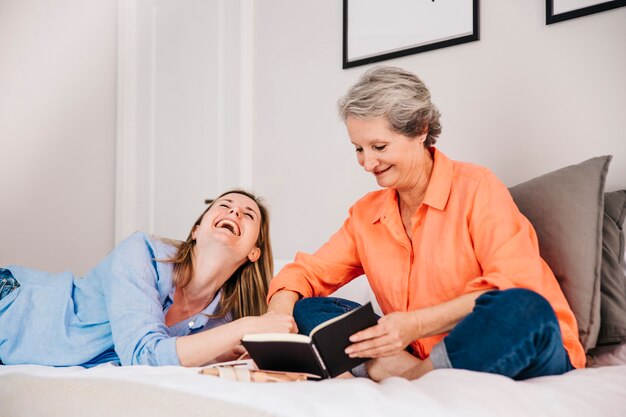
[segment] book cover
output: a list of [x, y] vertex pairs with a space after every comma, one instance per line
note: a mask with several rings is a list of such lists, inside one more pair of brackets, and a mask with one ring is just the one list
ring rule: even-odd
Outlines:
[[350, 358], [344, 351], [346, 347], [350, 345], [349, 336], [361, 330], [375, 325], [379, 318], [373, 310], [370, 302], [365, 305], [322, 323], [312, 330], [309, 336], [303, 335], [283, 333], [269, 333], [249, 334], [244, 336], [242, 343], [260, 369], [269, 370], [310, 373], [325, 378], [333, 378], [366, 361], [368, 358]]

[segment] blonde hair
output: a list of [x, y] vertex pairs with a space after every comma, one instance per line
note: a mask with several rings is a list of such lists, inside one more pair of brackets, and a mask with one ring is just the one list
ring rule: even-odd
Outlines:
[[386, 119], [391, 129], [408, 137], [416, 137], [428, 130], [424, 144], [428, 147], [433, 146], [442, 129], [440, 122], [440, 113], [435, 105], [431, 101], [430, 92], [423, 82], [414, 74], [400, 68], [384, 66], [377, 66], [365, 72], [338, 102], [339, 114], [344, 123], [349, 116], [360, 118], [375, 118], [382, 117]]
[[256, 316], [264, 314], [267, 310], [266, 298], [269, 286], [269, 281], [273, 275], [273, 258], [269, 233], [269, 212], [261, 199], [246, 191], [235, 189], [223, 193], [209, 204], [193, 225], [186, 241], [174, 241], [167, 239], [163, 239], [177, 247], [177, 252], [173, 257], [158, 261], [174, 263], [173, 282], [177, 288], [183, 288], [188, 285], [192, 277], [194, 268], [194, 252], [195, 240], [192, 236], [193, 231], [201, 222], [203, 217], [218, 199], [228, 194], [235, 193], [244, 195], [255, 201], [260, 211], [260, 228], [256, 246], [262, 251], [259, 258], [255, 263], [248, 260], [233, 273], [223, 286], [219, 306], [216, 313], [210, 317], [222, 317], [231, 311], [233, 320], [246, 316]]

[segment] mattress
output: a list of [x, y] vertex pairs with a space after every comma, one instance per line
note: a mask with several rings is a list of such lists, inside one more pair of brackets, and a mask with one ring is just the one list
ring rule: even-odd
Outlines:
[[0, 413], [1, 417], [44, 416], [148, 416], [153, 417], [178, 415], [183, 416], [332, 416], [465, 416], [487, 417], [492, 416], [592, 416], [623, 417], [626, 412], [626, 365], [574, 370], [564, 375], [536, 378], [525, 381], [516, 381], [497, 375], [450, 369], [436, 370], [415, 381], [409, 381], [399, 378], [389, 378], [379, 383], [362, 378], [276, 383], [256, 383], [232, 381], [200, 374], [198, 368], [133, 366], [121, 367], [106, 364], [90, 369], [76, 367], [58, 368], [32, 365], [0, 366]]

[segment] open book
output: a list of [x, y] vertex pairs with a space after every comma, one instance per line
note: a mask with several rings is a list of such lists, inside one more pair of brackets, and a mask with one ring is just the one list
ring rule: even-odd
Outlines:
[[352, 343], [348, 340], [351, 335], [376, 324], [379, 318], [374, 312], [370, 302], [365, 305], [322, 323], [315, 327], [308, 336], [304, 335], [284, 333], [266, 333], [248, 334], [243, 337], [242, 343], [258, 367], [264, 370], [300, 372], [317, 375], [322, 378], [333, 378], [366, 361], [366, 358], [350, 358], [343, 350]]

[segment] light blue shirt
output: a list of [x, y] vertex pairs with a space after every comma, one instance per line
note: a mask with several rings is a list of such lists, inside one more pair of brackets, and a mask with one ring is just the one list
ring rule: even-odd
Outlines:
[[[175, 346], [177, 337], [209, 329], [230, 321], [230, 315], [220, 319], [209, 319], [206, 315], [214, 314], [219, 304], [219, 293], [207, 308], [194, 317], [184, 320], [169, 327], [165, 323], [165, 314], [172, 304], [175, 290], [172, 282], [173, 264], [155, 261], [171, 257], [175, 252], [174, 246], [142, 233], [135, 233], [117, 246], [110, 254], [83, 278], [76, 278], [70, 273], [51, 274], [18, 266], [6, 266], [21, 285], [0, 301], [0, 360], [6, 364], [37, 364], [57, 366], [83, 365], [88, 366], [119, 360], [122, 365], [180, 365]], [[194, 324], [191, 329], [187, 324], [193, 320]]]

